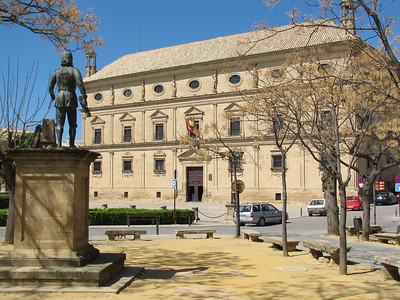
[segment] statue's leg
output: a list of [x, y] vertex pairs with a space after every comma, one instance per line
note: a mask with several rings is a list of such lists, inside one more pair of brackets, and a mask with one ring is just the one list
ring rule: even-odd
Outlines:
[[76, 121], [77, 116], [76, 115], [76, 108], [68, 108], [68, 113], [69, 131], [69, 144], [71, 148], [75, 148], [76, 147], [75, 144], [76, 130], [77, 126]]
[[65, 117], [66, 111], [65, 113], [65, 108], [61, 107], [56, 107], [56, 130], [57, 142], [57, 146], [60, 147], [62, 146], [62, 141], [63, 129], [65, 121]]

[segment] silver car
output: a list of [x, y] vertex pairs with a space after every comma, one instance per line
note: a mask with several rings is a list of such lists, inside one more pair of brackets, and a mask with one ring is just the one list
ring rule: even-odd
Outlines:
[[[282, 211], [277, 209], [276, 207], [271, 204], [267, 203], [251, 203], [245, 204], [240, 205], [240, 225], [251, 224], [256, 224], [262, 226], [268, 223], [282, 223]], [[236, 218], [234, 218], [234, 219], [236, 223]], [[288, 220], [288, 214], [287, 217]]]

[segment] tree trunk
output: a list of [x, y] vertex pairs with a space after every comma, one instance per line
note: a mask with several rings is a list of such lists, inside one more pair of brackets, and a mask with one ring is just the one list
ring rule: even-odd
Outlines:
[[15, 195], [15, 174], [14, 161], [6, 155], [2, 153], [1, 158], [3, 165], [3, 173], [4, 179], [9, 189], [9, 204], [7, 220], [6, 225], [5, 238], [3, 244], [5, 245], [14, 243], [14, 211], [15, 203], [14, 199]]
[[283, 252], [283, 256], [288, 256], [287, 234], [287, 220], [286, 216], [287, 208], [287, 195], [286, 174], [286, 154], [284, 151], [282, 154], [282, 199], [283, 203], [282, 214], [282, 236]]
[[324, 199], [326, 200], [327, 210], [327, 235], [334, 235], [339, 236], [339, 209], [337, 204], [336, 189], [336, 182], [334, 176], [330, 173], [324, 169], [321, 177], [324, 195]]
[[362, 240], [365, 241], [369, 241], [370, 225], [370, 220], [371, 216], [370, 209], [371, 200], [373, 200], [372, 193], [372, 189], [373, 185], [367, 180], [364, 185], [363, 190], [362, 188], [363, 194], [363, 201], [364, 199], [363, 206], [363, 217], [362, 222], [363, 220], [362, 227]]
[[345, 196], [346, 198], [345, 187], [342, 183], [339, 187], [340, 201], [340, 221], [339, 225], [340, 239], [340, 274], [345, 275], [347, 275], [347, 249], [346, 228], [346, 222], [347, 216], [346, 203]]

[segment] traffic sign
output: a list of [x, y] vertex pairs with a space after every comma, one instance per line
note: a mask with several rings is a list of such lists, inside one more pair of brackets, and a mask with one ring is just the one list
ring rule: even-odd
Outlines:
[[400, 192], [400, 183], [395, 183], [395, 192]]
[[232, 182], [231, 188], [234, 193], [235, 187], [235, 183], [239, 194], [243, 192], [245, 188], [245, 185], [243, 181], [239, 180], [238, 179], [236, 184], [236, 182]]
[[177, 181], [178, 180], [174, 179], [173, 178], [172, 185], [173, 190], [176, 190], [177, 188]]
[[396, 183], [400, 183], [400, 175], [399, 173], [396, 177], [395, 175], [395, 181]]
[[362, 184], [365, 183], [365, 178], [363, 177], [358, 177], [358, 183]]

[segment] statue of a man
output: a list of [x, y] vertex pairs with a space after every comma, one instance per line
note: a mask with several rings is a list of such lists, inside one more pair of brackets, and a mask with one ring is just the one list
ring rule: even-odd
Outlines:
[[[62, 147], [62, 141], [63, 129], [65, 122], [65, 117], [68, 116], [69, 130], [69, 143], [70, 147], [75, 148], [75, 140], [77, 124], [77, 114], [76, 109], [78, 106], [77, 96], [75, 92], [76, 88], [78, 87], [82, 96], [83, 97], [79, 97], [80, 102], [87, 116], [90, 117], [90, 113], [87, 107], [87, 97], [85, 88], [83, 84], [82, 76], [79, 70], [73, 66], [73, 60], [71, 52], [66, 51], [61, 54], [61, 67], [54, 71], [51, 76], [49, 84], [49, 91], [52, 101], [55, 100], [56, 116], [56, 129], [57, 143], [58, 147]], [[57, 82], [58, 93], [55, 97], [54, 87]]]

